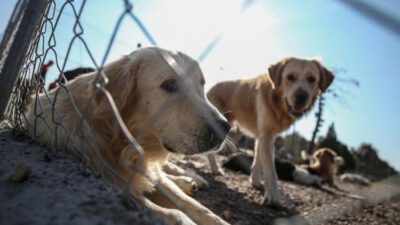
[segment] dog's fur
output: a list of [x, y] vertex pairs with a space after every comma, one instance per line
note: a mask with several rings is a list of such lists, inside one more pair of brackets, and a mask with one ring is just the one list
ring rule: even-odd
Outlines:
[[356, 194], [352, 194], [340, 188], [335, 181], [336, 176], [340, 166], [344, 165], [344, 161], [342, 157], [337, 155], [332, 149], [326, 148], [322, 148], [315, 151], [312, 156], [309, 155], [304, 151], [301, 152], [301, 156], [304, 160], [308, 161], [308, 164], [302, 165], [302, 168], [306, 170], [310, 174], [322, 177], [321, 184], [327, 184], [331, 187], [335, 188], [338, 191], [334, 192], [330, 190], [324, 189], [320, 184], [320, 190], [327, 192], [327, 193], [339, 196], [343, 196], [351, 198], [360, 200], [364, 200], [365, 198]]
[[[106, 88], [114, 99], [117, 108], [130, 133], [135, 137], [144, 151], [143, 160], [139, 166], [140, 157], [135, 148], [128, 141], [113, 115], [111, 107], [105, 92], [96, 87], [98, 71], [82, 75], [65, 84], [68, 94], [64, 88], [55, 89], [49, 93], [50, 102], [45, 95], [40, 95], [35, 104], [30, 105], [27, 114], [28, 121], [27, 125], [31, 135], [43, 143], [66, 151], [82, 159], [86, 155], [94, 168], [115, 185], [123, 189], [130, 185], [129, 193], [146, 207], [154, 211], [169, 224], [228, 224], [208, 209], [182, 191], [177, 185], [181, 186], [183, 190], [192, 183], [187, 174], [178, 167], [166, 161], [169, 151], [185, 154], [194, 154], [207, 151], [212, 148], [218, 148], [227, 134], [230, 127], [228, 123], [206, 99], [204, 92], [204, 78], [198, 63], [187, 55], [153, 47], [140, 49], [105, 66], [104, 71], [108, 79]], [[183, 71], [184, 75], [176, 73], [164, 58], [167, 54], [169, 62], [174, 61]], [[75, 102], [76, 106], [82, 113], [86, 122], [82, 121], [70, 100]], [[110, 172], [106, 165], [117, 172], [127, 183]], [[138, 165], [141, 173], [131, 169]]]
[[301, 152], [301, 156], [303, 160], [307, 160], [310, 162], [307, 164], [302, 166], [303, 168], [308, 170], [311, 174], [315, 174], [320, 176], [324, 179], [322, 181], [333, 187], [336, 187], [334, 179], [340, 166], [343, 165], [344, 161], [342, 157], [337, 155], [334, 151], [328, 148], [322, 148], [315, 151], [311, 157], [304, 151]]
[[257, 140], [255, 152], [255, 159], [252, 166], [251, 181], [254, 186], [259, 186], [263, 183], [265, 192], [264, 195], [264, 202], [279, 204], [279, 195], [277, 183], [277, 176], [274, 167], [274, 159], [273, 142], [276, 135], [285, 130], [304, 114], [310, 110], [319, 94], [327, 89], [333, 80], [333, 74], [328, 70], [317, 60], [309, 60], [291, 57], [284, 59], [269, 67], [268, 73], [249, 79], [229, 81], [218, 83], [209, 90], [207, 97], [227, 118], [231, 122], [235, 121], [239, 123], [242, 128], [254, 135]]

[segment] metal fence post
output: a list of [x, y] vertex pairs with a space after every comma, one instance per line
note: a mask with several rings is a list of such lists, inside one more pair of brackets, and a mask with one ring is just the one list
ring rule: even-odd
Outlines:
[[26, 6], [25, 11], [19, 27], [15, 34], [14, 40], [12, 42], [9, 53], [5, 60], [4, 65], [1, 71], [0, 76], [0, 117], [4, 117], [4, 114], [11, 96], [14, 85], [17, 80], [20, 70], [24, 61], [25, 55], [31, 43], [32, 38], [34, 38], [35, 32], [38, 25], [43, 15], [42, 14], [44, 7], [50, 2], [46, 0], [29, 0]]
[[[15, 29], [16, 29], [22, 17], [23, 13], [26, 8], [26, 6], [27, 0], [19, 0], [16, 4], [14, 8], [13, 12], [10, 17], [9, 20], [8, 24], [3, 34], [2, 39], [0, 45], [0, 61], [3, 60], [3, 59], [7, 46], [12, 38], [13, 34], [15, 33]], [[1, 70], [1, 65], [0, 67], [0, 72]]]

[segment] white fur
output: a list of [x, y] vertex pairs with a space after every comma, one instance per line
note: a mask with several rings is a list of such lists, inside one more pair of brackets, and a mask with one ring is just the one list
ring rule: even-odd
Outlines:
[[296, 168], [294, 172], [293, 171], [293, 176], [294, 182], [305, 185], [312, 185], [314, 184], [321, 185], [322, 181], [322, 177], [315, 175], [310, 174], [307, 170], [298, 166], [296, 166]]

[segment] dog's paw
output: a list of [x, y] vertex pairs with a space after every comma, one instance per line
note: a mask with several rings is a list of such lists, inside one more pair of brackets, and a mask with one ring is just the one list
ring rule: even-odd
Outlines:
[[193, 179], [197, 185], [199, 189], [203, 188], [207, 188], [209, 185], [207, 181], [201, 176], [197, 174], [196, 173], [191, 171], [187, 171], [187, 174], [186, 175]]
[[199, 187], [195, 180], [190, 177], [188, 177], [180, 176], [179, 178], [175, 180], [175, 182], [180, 189], [187, 194], [191, 196], [196, 192], [198, 191]]
[[264, 190], [264, 187], [262, 183], [260, 182], [256, 182], [251, 179], [250, 178], [250, 182], [253, 188], [254, 188], [261, 191]]
[[278, 208], [283, 208], [282, 204], [280, 200], [279, 192], [278, 191], [268, 192], [270, 191], [265, 191], [262, 200], [262, 204]]
[[174, 214], [173, 212], [168, 218], [165, 218], [167, 224], [172, 225], [196, 225], [196, 223], [191, 220], [187, 215], [180, 211], [174, 210]]
[[252, 176], [250, 176], [249, 181], [251, 183], [252, 187], [258, 190], [264, 190], [264, 187], [262, 182], [258, 179]]
[[250, 182], [253, 187], [259, 190], [264, 190], [264, 185], [262, 181], [262, 174], [261, 170], [258, 170], [254, 168], [253, 167], [250, 176]]

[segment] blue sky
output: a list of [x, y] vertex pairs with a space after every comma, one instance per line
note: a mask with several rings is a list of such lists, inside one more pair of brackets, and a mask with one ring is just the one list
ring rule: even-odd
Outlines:
[[[352, 147], [357, 147], [363, 142], [372, 143], [379, 151], [380, 156], [400, 170], [400, 134], [399, 130], [400, 120], [400, 88], [400, 73], [397, 68], [400, 64], [400, 38], [374, 22], [335, 1], [321, 1], [305, 0], [293, 2], [289, 0], [275, 1], [210, 0], [206, 1], [184, 0], [163, 1], [149, 0], [133, 1], [134, 13], [142, 20], [160, 47], [186, 52], [196, 59], [213, 40], [219, 40], [200, 64], [207, 80], [206, 89], [219, 81], [229, 79], [246, 78], [265, 72], [269, 64], [289, 55], [304, 57], [321, 57], [328, 68], [344, 69], [348, 72], [336, 74], [342, 78], [355, 78], [362, 84], [357, 88], [351, 85], [334, 82], [349, 94], [341, 93], [345, 103], [329, 98], [325, 118], [325, 124], [320, 134], [325, 134], [329, 123], [334, 122], [340, 140]], [[98, 63], [102, 60], [111, 33], [123, 6], [122, 1], [87, 0], [81, 21], [85, 30], [83, 37]], [[108, 60], [114, 59], [135, 50], [138, 42], [145, 46], [151, 45], [133, 20], [127, 17], [122, 23]], [[57, 48], [60, 67], [62, 67], [72, 35], [74, 22], [73, 11], [67, 6], [56, 29]], [[81, 43], [75, 39], [65, 68], [93, 65]], [[400, 2], [395, 0], [371, 1], [370, 3], [400, 19]], [[295, 129], [310, 139], [314, 123], [314, 114], [310, 112], [309, 116], [296, 123]], [[4, 27], [16, 1], [4, 0], [0, 12], [0, 32]], [[52, 68], [47, 80], [53, 80], [58, 74], [57, 68]], [[55, 58], [54, 53], [49, 52], [48, 59]], [[57, 1], [56, 11], [60, 9], [60, 1]], [[76, 1], [75, 5], [80, 6], [81, 1]]]

